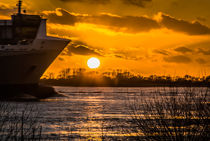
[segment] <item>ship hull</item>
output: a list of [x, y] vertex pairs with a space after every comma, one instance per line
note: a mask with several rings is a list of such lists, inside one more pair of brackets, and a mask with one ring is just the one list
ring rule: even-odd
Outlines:
[[[42, 76], [45, 71], [53, 61], [60, 53], [69, 42], [70, 41], [56, 40], [45, 40], [43, 39], [36, 42], [41, 42], [45, 41], [45, 47], [42, 46], [43, 49], [38, 50], [34, 50], [23, 52], [25, 51], [19, 52], [7, 52], [7, 54], [0, 53], [0, 67], [1, 65], [0, 72], [0, 86], [20, 86], [29, 85], [27, 86], [37, 85], [39, 82], [40, 77]], [[34, 42], [33, 46], [38, 46], [39, 43]]]
[[[54, 88], [47, 86], [40, 85], [36, 84], [22, 84], [20, 85], [0, 85], [0, 101], [9, 100], [15, 100], [15, 101], [19, 100], [23, 101], [28, 100], [34, 100], [43, 99], [49, 97], [56, 96], [60, 96], [54, 89]], [[31, 97], [32, 95], [33, 97], [33, 98]]]
[[35, 15], [21, 14], [21, 2], [20, 0], [18, 6], [19, 10], [17, 14], [12, 15], [12, 20], [0, 20], [0, 96], [4, 96], [13, 95], [15, 96], [19, 93], [29, 93], [33, 95], [39, 95], [39, 97], [42, 97], [52, 93], [52, 88], [42, 87], [38, 85], [40, 77], [42, 76], [45, 71], [70, 41], [71, 40], [55, 37], [47, 36], [46, 19], [41, 18], [39, 15]]

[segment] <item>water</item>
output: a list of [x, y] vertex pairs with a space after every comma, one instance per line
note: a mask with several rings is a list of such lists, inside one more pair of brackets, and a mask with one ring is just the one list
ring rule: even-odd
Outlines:
[[[130, 118], [129, 101], [136, 97], [137, 95], [141, 95], [142, 99], [149, 99], [153, 97], [156, 90], [160, 89], [162, 90], [164, 88], [138, 88], [124, 87], [122, 88], [118, 87], [114, 88], [110, 87], [54, 87], [56, 91], [66, 96], [62, 97], [49, 98], [45, 100], [39, 102], [11, 103], [20, 107], [19, 110], [23, 110], [26, 105], [35, 105], [39, 112], [39, 120], [42, 127], [43, 136], [47, 136], [49, 138], [58, 138], [67, 139], [74, 136], [74, 139], [91, 139], [100, 140], [103, 136], [120, 138], [127, 135], [122, 131], [122, 126], [125, 126], [127, 120]], [[174, 94], [170, 92], [170, 95], [164, 95], [166, 96], [170, 96]], [[142, 95], [142, 91], [144, 92]]]
[[101, 87], [97, 88], [91, 87], [55, 87], [56, 91], [66, 96], [67, 97], [48, 99], [42, 102], [38, 103], [38, 106], [42, 107], [42, 115], [45, 120], [44, 124], [48, 125], [47, 134], [53, 134], [60, 133], [64, 137], [70, 134], [78, 135], [87, 138], [93, 138], [97, 139], [102, 137], [100, 136], [111, 136], [118, 137], [123, 136], [122, 130], [120, 126], [129, 118], [129, 110], [126, 103], [128, 97], [132, 97], [141, 91], [152, 91], [154, 88], [119, 88]]

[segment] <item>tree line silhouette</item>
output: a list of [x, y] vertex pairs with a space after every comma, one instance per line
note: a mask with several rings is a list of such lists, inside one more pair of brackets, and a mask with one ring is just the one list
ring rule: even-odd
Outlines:
[[40, 81], [40, 83], [45, 84], [51, 85], [66, 86], [114, 86], [112, 87], [119, 86], [125, 87], [127, 86], [132, 87], [145, 86], [188, 86], [193, 87], [191, 86], [197, 87], [195, 86], [202, 87], [200, 86], [206, 87], [210, 86], [210, 76], [197, 77], [188, 75], [183, 76], [185, 77], [175, 76], [176, 77], [162, 75], [162, 76], [153, 75], [147, 76], [143, 76], [139, 74], [135, 74], [125, 70], [119, 69], [102, 72], [94, 71], [87, 71], [86, 69], [82, 68], [74, 69], [68, 68], [61, 71], [56, 75], [55, 73], [51, 72], [44, 75]]

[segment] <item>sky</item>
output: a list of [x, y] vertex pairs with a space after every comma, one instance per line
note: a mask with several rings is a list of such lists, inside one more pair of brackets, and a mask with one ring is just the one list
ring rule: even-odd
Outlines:
[[[161, 75], [182, 76], [186, 74], [197, 76], [210, 75], [210, 0], [44, 0], [40, 1], [34, 0], [23, 0], [23, 7], [28, 13], [35, 14], [39, 14], [48, 19], [47, 27], [48, 35], [71, 39], [72, 41], [58, 57], [46, 72], [58, 72], [65, 68], [84, 68], [89, 69], [87, 66], [87, 60], [92, 57], [97, 57], [101, 62], [101, 66], [96, 70], [100, 72], [108, 70], [121, 69], [144, 75]], [[1, 0], [0, 5], [0, 18], [6, 19], [17, 10], [16, 6], [17, 0]]]

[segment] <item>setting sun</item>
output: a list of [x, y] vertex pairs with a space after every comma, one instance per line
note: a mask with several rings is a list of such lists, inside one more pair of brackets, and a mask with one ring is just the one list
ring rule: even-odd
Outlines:
[[97, 58], [94, 57], [90, 58], [87, 62], [88, 67], [92, 69], [95, 69], [99, 67], [100, 65], [100, 60]]

